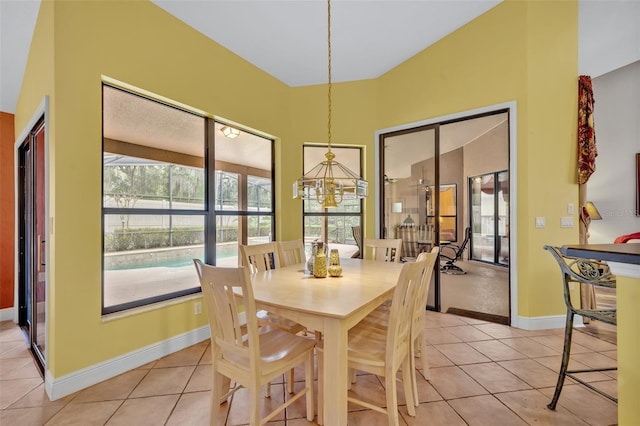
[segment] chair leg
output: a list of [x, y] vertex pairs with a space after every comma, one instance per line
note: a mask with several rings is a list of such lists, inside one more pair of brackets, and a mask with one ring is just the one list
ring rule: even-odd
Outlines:
[[559, 398], [562, 390], [568, 367], [570, 355], [571, 343], [573, 327], [573, 321], [574, 315], [572, 311], [568, 310], [565, 327], [565, 332], [563, 352], [561, 366], [555, 391], [551, 402], [547, 406], [550, 410], [555, 410]]
[[409, 352], [405, 360], [402, 365], [402, 369], [403, 385], [405, 396], [407, 412], [411, 417], [415, 417], [416, 415], [415, 407], [418, 405], [414, 397], [413, 387], [414, 383], [415, 375], [415, 369], [411, 369], [411, 359], [414, 358], [412, 352]]
[[427, 346], [426, 337], [423, 332], [419, 335], [420, 341], [420, 356], [422, 369], [422, 373], [426, 380], [431, 380], [430, 373], [430, 369], [428, 360], [427, 355]]
[[[411, 337], [409, 348], [409, 361], [410, 381], [412, 397], [416, 407], [419, 404], [418, 401], [419, 400], [417, 386], [417, 382], [416, 363], [415, 358], [417, 354], [415, 342], [417, 337]], [[409, 402], [406, 403], [409, 404]]]
[[[221, 374], [217, 373], [213, 370], [211, 398], [210, 424], [210, 425], [214, 426], [218, 426], [218, 417], [221, 393], [221, 388], [223, 379]], [[215, 364], [211, 368], [215, 368]]]
[[397, 397], [397, 389], [395, 372], [388, 370], [390, 371], [385, 372], [385, 383], [387, 411], [388, 417], [388, 422], [389, 426], [398, 426], [399, 424], [398, 410]]
[[306, 402], [307, 420], [310, 422], [314, 420], [314, 405], [315, 401], [314, 394], [314, 358], [313, 351], [311, 351], [305, 365], [305, 385], [307, 388], [306, 398]]
[[249, 421], [250, 425], [260, 425], [261, 417], [260, 419], [261, 409], [261, 405], [260, 401], [261, 397], [260, 392], [260, 386], [255, 382], [251, 389], [249, 389], [250, 393]]
[[323, 399], [324, 393], [323, 370], [324, 370], [323, 353], [319, 351], [316, 351], [316, 357], [318, 380], [317, 379], [318, 385], [317, 389], [318, 397], [317, 395], [318, 403], [318, 412], [317, 414], [318, 418], [317, 423], [322, 426], [324, 423], [323, 411], [324, 403]]
[[288, 392], [289, 394], [293, 394], [294, 392], [294, 386], [295, 378], [294, 369], [290, 369], [289, 372], [288, 376], [287, 385]]
[[[411, 372], [411, 381], [414, 403], [416, 407], [420, 405], [418, 392], [416, 367], [415, 358], [416, 355], [420, 357], [423, 375], [425, 379], [430, 380], [429, 367], [426, 352], [426, 341], [423, 331], [411, 342], [410, 352]], [[416, 345], [416, 340], [419, 340], [419, 345]], [[416, 353], [416, 349], [418, 353]]]

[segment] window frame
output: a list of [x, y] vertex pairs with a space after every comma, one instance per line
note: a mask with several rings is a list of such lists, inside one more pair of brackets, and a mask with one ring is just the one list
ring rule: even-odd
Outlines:
[[[135, 216], [203, 216], [204, 234], [204, 259], [206, 263], [216, 265], [216, 220], [218, 216], [235, 215], [239, 217], [258, 216], [271, 216], [271, 236], [275, 236], [276, 227], [275, 218], [276, 193], [275, 178], [275, 143], [274, 139], [243, 130], [270, 142], [271, 168], [269, 175], [271, 182], [271, 211], [249, 211], [245, 203], [245, 208], [237, 211], [221, 210], [216, 210], [216, 190], [215, 186], [216, 168], [215, 149], [216, 125], [225, 125], [226, 123], [171, 104], [133, 90], [120, 87], [110, 82], [102, 81], [101, 85], [103, 104], [102, 127], [101, 198], [101, 310], [102, 316], [172, 300], [182, 297], [196, 294], [202, 292], [199, 283], [187, 289], [178, 290], [113, 305], [105, 306], [105, 244], [106, 216], [116, 214], [123, 214]], [[202, 165], [204, 177], [204, 204], [201, 209], [153, 208], [122, 208], [105, 206], [105, 178], [104, 155], [111, 151], [105, 150], [104, 123], [104, 92], [106, 88], [119, 90], [128, 94], [200, 117], [204, 120], [203, 151], [203, 160]], [[246, 175], [244, 179], [245, 185], [248, 180]], [[160, 162], [164, 164], [177, 164], [166, 162]], [[247, 195], [246, 187], [242, 192]]]

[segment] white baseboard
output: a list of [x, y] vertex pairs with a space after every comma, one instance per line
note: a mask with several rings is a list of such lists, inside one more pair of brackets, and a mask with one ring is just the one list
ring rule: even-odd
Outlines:
[[50, 400], [56, 400], [126, 372], [210, 338], [210, 329], [208, 325], [137, 350], [57, 378], [52, 376], [50, 370], [46, 369], [45, 378], [45, 389]]
[[14, 321], [14, 309], [15, 308], [12, 307], [8, 308], [0, 309], [0, 321], [10, 321], [8, 320]]
[[[525, 317], [519, 316], [516, 323], [511, 325], [515, 327], [527, 330], [538, 330], [564, 328], [565, 327], [566, 319], [566, 315], [559, 315], [557, 316], [531, 317]], [[584, 326], [581, 316], [577, 315], [574, 318], [574, 327], [580, 327]]]

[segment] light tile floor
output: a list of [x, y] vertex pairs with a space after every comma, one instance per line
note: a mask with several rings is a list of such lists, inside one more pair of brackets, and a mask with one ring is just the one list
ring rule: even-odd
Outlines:
[[[419, 405], [416, 418], [408, 417], [401, 385], [399, 399], [402, 425], [610, 425], [617, 423], [617, 408], [615, 404], [582, 386], [566, 381], [556, 412], [546, 408], [555, 387], [562, 346], [562, 330], [528, 331], [453, 315], [428, 312], [426, 336], [428, 343], [428, 357], [431, 367], [431, 380], [427, 381], [419, 374]], [[47, 399], [42, 380], [25, 346], [25, 341], [19, 329], [11, 322], [1, 322], [0, 330], [0, 425], [207, 425], [209, 413], [210, 348], [206, 341], [56, 401]], [[616, 345], [579, 331], [576, 335], [571, 366], [614, 366], [616, 362]], [[237, 392], [231, 401], [221, 406], [220, 416], [224, 416], [227, 425], [244, 425], [247, 421], [247, 397], [244, 389]], [[375, 375], [360, 375], [350, 391], [384, 405], [384, 390], [381, 382]], [[349, 424], [366, 426], [387, 425], [387, 416], [350, 405]], [[292, 405], [270, 425], [307, 425], [303, 399]], [[587, 380], [614, 394], [616, 394], [616, 372], [586, 374]], [[265, 409], [288, 397], [281, 381], [272, 385], [272, 397], [263, 399]], [[296, 380], [304, 379], [300, 370]]]

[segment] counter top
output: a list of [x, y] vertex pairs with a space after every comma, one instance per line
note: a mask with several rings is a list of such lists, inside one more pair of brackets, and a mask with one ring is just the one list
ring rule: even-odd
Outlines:
[[568, 256], [594, 259], [606, 261], [640, 265], [640, 243], [626, 243], [624, 244], [595, 244], [573, 245], [568, 245], [561, 248], [562, 253]]

